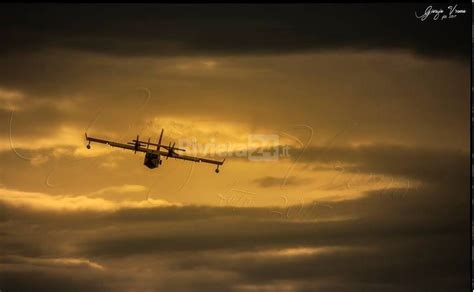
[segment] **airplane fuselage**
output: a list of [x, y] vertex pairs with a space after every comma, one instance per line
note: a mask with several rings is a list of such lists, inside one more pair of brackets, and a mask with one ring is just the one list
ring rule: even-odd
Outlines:
[[158, 168], [161, 163], [160, 155], [152, 153], [149, 152], [145, 154], [144, 163], [144, 165], [151, 169]]

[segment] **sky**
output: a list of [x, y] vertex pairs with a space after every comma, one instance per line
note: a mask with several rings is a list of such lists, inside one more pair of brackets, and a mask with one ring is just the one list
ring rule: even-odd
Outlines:
[[[463, 290], [469, 285], [469, 230], [470, 7], [459, 4], [450, 19], [447, 5], [432, 5], [445, 11], [436, 19], [434, 14], [420, 20], [428, 5], [403, 4], [161, 5], [154, 4], [2, 5], [0, 36], [0, 162], [0, 290], [7, 291], [421, 291]], [[164, 144], [175, 142], [192, 154], [226, 161], [217, 175], [214, 166], [164, 158], [161, 167], [152, 170], [143, 166], [144, 155], [93, 143], [88, 151], [84, 134], [125, 143], [137, 137], [156, 141], [164, 128]]]

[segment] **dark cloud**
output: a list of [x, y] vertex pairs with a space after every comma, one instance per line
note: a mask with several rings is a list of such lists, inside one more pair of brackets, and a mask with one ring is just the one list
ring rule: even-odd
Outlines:
[[[172, 291], [189, 290], [226, 290], [245, 291], [245, 287], [272, 287], [277, 290], [289, 283], [298, 291], [324, 290], [357, 291], [418, 291], [422, 289], [444, 290], [450, 288], [462, 290], [468, 280], [469, 228], [467, 221], [469, 214], [468, 177], [463, 175], [463, 163], [455, 152], [446, 151], [443, 157], [444, 163], [430, 164], [434, 174], [442, 174], [441, 170], [448, 165], [452, 174], [434, 184], [427, 184], [401, 192], [396, 189], [370, 191], [363, 198], [334, 202], [315, 202], [305, 205], [288, 207], [236, 208], [200, 206], [166, 207], [144, 209], [138, 208], [127, 208], [112, 212], [83, 211], [56, 213], [4, 205], [2, 209], [4, 228], [2, 249], [9, 256], [3, 259], [3, 265], [14, 265], [17, 272], [5, 272], [3, 281], [12, 286], [31, 274], [17, 271], [27, 263], [35, 266], [33, 277], [39, 289], [48, 288], [50, 281], [59, 285], [76, 285], [80, 291], [87, 281], [89, 290], [104, 290], [95, 283], [103, 283], [105, 289], [114, 289], [111, 279], [126, 275], [119, 284], [123, 287], [142, 287]], [[84, 259], [104, 266], [104, 270], [91, 269], [88, 264], [75, 265], [74, 269], [85, 269], [72, 283], [64, 282], [65, 273], [41, 261], [51, 257]], [[414, 169], [425, 170], [426, 166], [414, 159], [407, 159], [404, 164], [408, 174], [418, 174]], [[146, 270], [152, 270], [161, 275], [159, 279], [141, 279]], [[394, 147], [389, 153], [397, 158], [412, 152]], [[313, 249], [314, 253], [279, 254], [286, 250]], [[217, 275], [213, 280], [202, 280], [206, 273]], [[24, 256], [43, 260], [24, 260]], [[386, 172], [396, 173], [394, 168]]]
[[[331, 208], [309, 209], [304, 216], [281, 216], [287, 210], [280, 208], [239, 208], [232, 211], [227, 208], [209, 207], [157, 208], [149, 210], [134, 210], [135, 216], [130, 216], [132, 209], [103, 215], [83, 213], [73, 215], [66, 213], [53, 216], [41, 212], [13, 215], [14, 209], [7, 214], [22, 236], [14, 236], [20, 242], [31, 242], [45, 248], [39, 257], [54, 256], [92, 259], [105, 267], [105, 271], [95, 271], [93, 275], [107, 278], [121, 270], [124, 259], [129, 259], [126, 265], [134, 267], [121, 284], [135, 286], [146, 269], [151, 269], [160, 275], [156, 261], [169, 272], [166, 277], [141, 284], [147, 287], [167, 287], [170, 291], [189, 290], [229, 290], [244, 291], [243, 286], [278, 285], [285, 282], [293, 283], [297, 291], [320, 287], [345, 291], [378, 291], [384, 286], [388, 291], [455, 288], [460, 290], [468, 279], [468, 250], [469, 226], [465, 222], [468, 215], [468, 191], [453, 187], [450, 194], [430, 188], [409, 191], [403, 198], [393, 198], [376, 191], [361, 199], [331, 203]], [[298, 247], [321, 249], [321, 253], [286, 256], [271, 253]], [[59, 285], [65, 285], [62, 272], [51, 272], [50, 282], [35, 281], [39, 290], [57, 281]], [[229, 273], [234, 277], [202, 280], [202, 271]], [[30, 274], [13, 276], [5, 273], [13, 284]], [[41, 225], [40, 229], [23, 229], [34, 222]], [[88, 278], [79, 277], [78, 285], [84, 285]], [[102, 290], [98, 287], [88, 287], [93, 290]], [[10, 249], [17, 254], [23, 251]], [[132, 221], [123, 219], [132, 217]]]
[[35, 268], [30, 266], [27, 266], [22, 269], [17, 269], [14, 267], [10, 267], [11, 270], [2, 269], [0, 272], [0, 283], [5, 291], [89, 291], [108, 291], [111, 289], [107, 287], [107, 282], [103, 279], [102, 275], [98, 275], [92, 272], [71, 271], [56, 269], [49, 270]]
[[[291, 157], [299, 162], [306, 163], [325, 163], [331, 165], [333, 170], [344, 172], [356, 172], [370, 174], [381, 174], [390, 175], [420, 180], [427, 183], [440, 183], [457, 179], [461, 180], [466, 179], [469, 175], [468, 153], [463, 150], [437, 149], [433, 149], [395, 145], [372, 144], [363, 146], [353, 147], [336, 146], [316, 147], [310, 147], [304, 150], [293, 149]], [[319, 171], [319, 166], [314, 168]]]
[[[270, 5], [156, 5], [152, 4], [132, 5], [125, 4], [113, 5], [55, 5], [3, 5], [1, 15], [4, 22], [0, 35], [3, 45], [1, 50], [4, 54], [52, 48], [66, 48], [91, 51], [109, 54], [144, 56], [187, 55], [285, 53], [291, 52], [338, 49], [364, 50], [381, 49], [396, 49], [407, 50], [426, 56], [468, 58], [470, 45], [469, 14], [460, 14], [455, 18], [442, 21], [427, 20], [422, 22], [415, 17], [415, 13], [422, 14], [428, 5], [404, 4], [392, 4]], [[447, 5], [435, 5], [435, 8], [447, 9]], [[458, 9], [466, 9], [469, 7], [459, 4]]]
[[[127, 139], [140, 132], [152, 117], [173, 116], [179, 123], [180, 118], [213, 119], [220, 122], [241, 123], [272, 128], [282, 128], [294, 135], [291, 125], [302, 121], [316, 129], [314, 140], [326, 139], [342, 130], [348, 129], [341, 139], [373, 140], [374, 135], [378, 141], [408, 141], [416, 143], [437, 143], [443, 146], [467, 144], [467, 136], [460, 134], [468, 131], [469, 67], [467, 63], [447, 62], [443, 60], [421, 59], [407, 54], [389, 53], [356, 53], [298, 54], [294, 55], [210, 57], [217, 65], [211, 69], [202, 64], [208, 58], [112, 58], [80, 52], [40, 52], [32, 54], [0, 57], [0, 66], [7, 73], [0, 76], [0, 91], [20, 91], [25, 97], [14, 102], [20, 111], [14, 115], [13, 128], [15, 135], [36, 139], [44, 137], [46, 131], [53, 135], [65, 125], [80, 128], [82, 134], [89, 126], [97, 133], [127, 133]], [[0, 111], [0, 134], [8, 134], [9, 111]], [[358, 123], [359, 127], [347, 127], [351, 122]], [[147, 92], [143, 87], [149, 90], [151, 97], [146, 103]], [[207, 110], [197, 112], [196, 107]]]

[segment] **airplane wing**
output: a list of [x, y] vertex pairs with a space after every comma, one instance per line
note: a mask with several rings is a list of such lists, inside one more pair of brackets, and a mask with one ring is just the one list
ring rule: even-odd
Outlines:
[[110, 146], [119, 148], [126, 149], [139, 152], [150, 152], [150, 151], [143, 147], [140, 147], [140, 146], [136, 148], [134, 145], [125, 144], [97, 138], [92, 137], [85, 135], [87, 141], [92, 142], [110, 145]]
[[[169, 158], [174, 158], [179, 159], [196, 162], [200, 162], [218, 165], [222, 165], [224, 163], [225, 159], [222, 161], [215, 160], [204, 158], [197, 157], [185, 155], [178, 154], [174, 154]], [[163, 155], [166, 156], [166, 154]]]
[[169, 146], [161, 144], [159, 144], [147, 141], [133, 140], [131, 141], [136, 142], [137, 142], [141, 144], [142, 145], [158, 146], [167, 150], [171, 150], [171, 149], [175, 151], [186, 151], [186, 149], [174, 147], [175, 146]]
[[136, 143], [129, 144], [125, 144], [107, 140], [88, 136], [86, 132], [85, 137], [88, 142], [87, 148], [90, 148], [90, 143], [92, 142], [104, 144], [119, 148], [125, 149], [137, 152], [151, 153], [163, 157], [172, 158], [190, 161], [195, 162], [200, 162], [212, 164], [217, 165], [216, 173], [220, 172], [219, 171], [219, 166], [223, 165], [225, 159], [221, 161], [198, 157], [187, 155], [182, 155], [173, 151], [179, 149], [172, 146], [167, 146], [163, 147], [160, 143], [155, 144], [166, 149], [167, 151], [154, 150], [140, 146], [144, 144], [153, 145], [153, 143], [139, 141], [138, 136], [136, 140], [132, 140]]

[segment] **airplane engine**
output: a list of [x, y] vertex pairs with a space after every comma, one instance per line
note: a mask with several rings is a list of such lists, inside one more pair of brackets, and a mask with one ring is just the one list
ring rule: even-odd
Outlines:
[[158, 155], [156, 154], [151, 153], [147, 153], [145, 154], [144, 165], [151, 169], [157, 168], [158, 167], [160, 163], [160, 159]]

